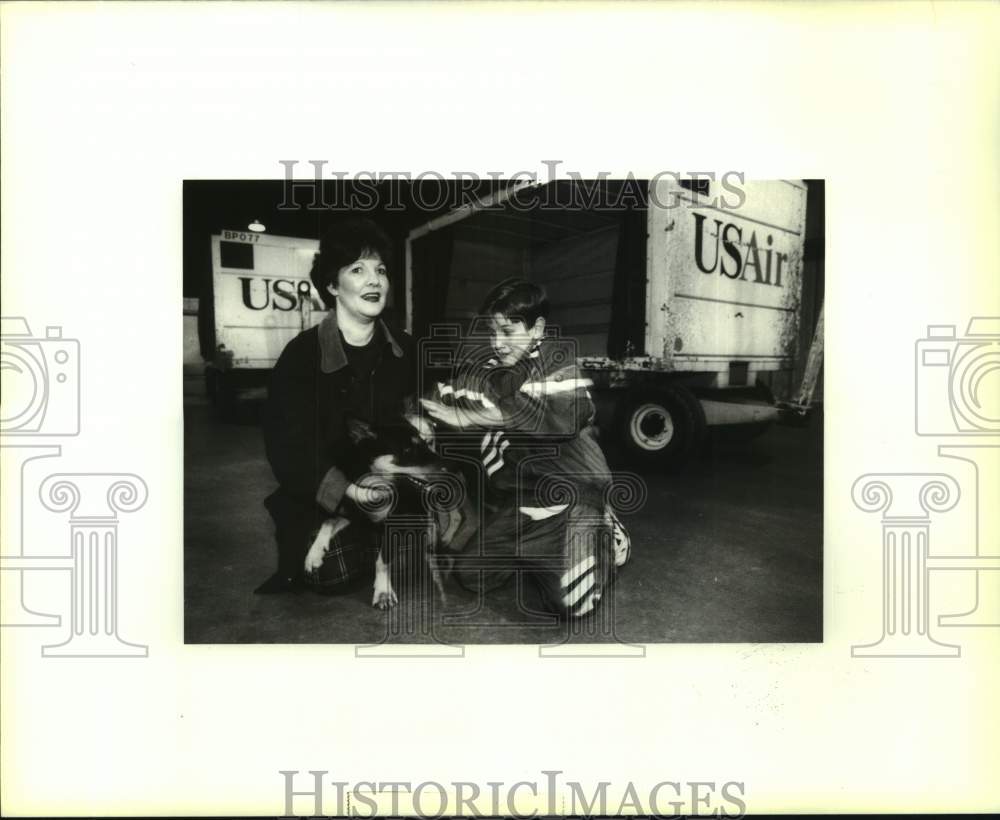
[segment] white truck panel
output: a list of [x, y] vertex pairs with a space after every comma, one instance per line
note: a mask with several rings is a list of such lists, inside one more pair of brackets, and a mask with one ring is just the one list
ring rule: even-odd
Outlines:
[[780, 181], [744, 182], [745, 201], [737, 208], [721, 207], [736, 204], [736, 197], [713, 181], [707, 193], [698, 195], [670, 179], [658, 182], [650, 200], [661, 204], [674, 203], [674, 207], [649, 207], [647, 251], [648, 292], [647, 307], [647, 354], [663, 358], [666, 369], [726, 371], [731, 361], [746, 361], [753, 371], [791, 368], [796, 355], [804, 237], [806, 188], [798, 182]]
[[[319, 323], [326, 316], [326, 309], [309, 279], [309, 272], [319, 243], [315, 240], [231, 231], [212, 236], [213, 293], [215, 316], [216, 349], [231, 352], [230, 367], [255, 369], [272, 367], [286, 344], [301, 331]], [[237, 259], [223, 259], [223, 243], [234, 243], [249, 249], [229, 256]]]

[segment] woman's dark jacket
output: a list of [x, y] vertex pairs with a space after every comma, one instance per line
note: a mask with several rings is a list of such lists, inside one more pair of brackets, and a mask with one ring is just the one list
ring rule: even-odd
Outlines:
[[380, 340], [379, 351], [370, 381], [359, 380], [346, 358], [334, 311], [330, 312], [320, 325], [300, 333], [285, 347], [271, 375], [263, 427], [267, 459], [280, 486], [265, 502], [280, 529], [287, 511], [317, 505], [331, 514], [337, 509], [348, 484], [365, 470], [355, 462], [346, 424], [346, 407], [367, 410], [365, 421], [373, 425], [392, 423], [401, 417], [405, 400], [415, 389], [415, 369], [411, 338], [402, 332], [392, 332], [378, 319], [375, 338]]

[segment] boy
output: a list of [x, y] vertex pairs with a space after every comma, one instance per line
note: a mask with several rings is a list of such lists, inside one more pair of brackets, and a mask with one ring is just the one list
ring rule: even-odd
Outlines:
[[486, 298], [479, 314], [490, 320], [493, 355], [467, 386], [447, 391], [466, 400], [453, 406], [427, 400], [422, 402], [432, 418], [456, 428], [484, 430], [480, 453], [496, 510], [485, 526], [482, 555], [463, 554], [456, 562], [456, 574], [463, 585], [474, 590], [493, 589], [507, 582], [519, 566], [527, 569], [537, 581], [548, 608], [572, 617], [586, 615], [599, 603], [615, 569], [628, 559], [628, 537], [605, 501], [612, 477], [595, 435], [594, 408], [588, 389], [591, 383], [578, 370], [570, 343], [544, 337], [549, 306], [544, 289], [526, 280], [510, 279], [498, 284]]

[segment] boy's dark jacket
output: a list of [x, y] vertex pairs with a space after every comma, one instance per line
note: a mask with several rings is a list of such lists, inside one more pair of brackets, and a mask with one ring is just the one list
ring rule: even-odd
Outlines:
[[280, 488], [274, 495], [287, 494], [300, 503], [317, 503], [329, 512], [335, 512], [348, 484], [364, 471], [364, 465], [358, 464], [347, 434], [346, 413], [348, 407], [367, 408], [368, 417], [363, 420], [373, 425], [391, 423], [401, 418], [405, 399], [416, 389], [412, 339], [399, 331], [391, 332], [379, 319], [375, 337], [381, 340], [380, 350], [368, 388], [357, 378], [346, 357], [333, 310], [319, 326], [303, 331], [285, 347], [271, 375], [263, 423], [266, 454]]
[[494, 493], [514, 499], [518, 505], [543, 507], [560, 503], [565, 495], [599, 510], [605, 507], [611, 474], [597, 437], [595, 408], [588, 388], [592, 383], [577, 366], [575, 343], [564, 339], [546, 339], [513, 367], [498, 366], [495, 359], [487, 363], [483, 373], [483, 392], [503, 413], [507, 426], [484, 436], [481, 443], [482, 462]]

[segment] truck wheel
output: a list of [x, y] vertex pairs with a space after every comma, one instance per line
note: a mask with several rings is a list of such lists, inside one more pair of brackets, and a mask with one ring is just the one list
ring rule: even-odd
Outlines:
[[651, 465], [664, 466], [679, 464], [694, 451], [704, 438], [706, 427], [705, 414], [698, 399], [684, 385], [670, 385], [660, 389], [636, 391], [627, 397], [622, 406], [618, 427], [620, 437], [628, 454], [637, 462]]

